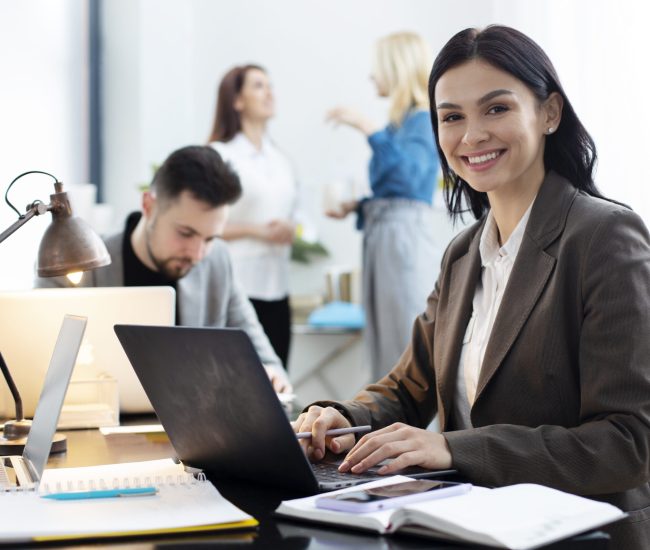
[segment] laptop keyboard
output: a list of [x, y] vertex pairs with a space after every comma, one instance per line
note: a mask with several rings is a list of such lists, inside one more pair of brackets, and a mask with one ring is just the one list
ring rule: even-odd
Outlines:
[[15, 487], [15, 483], [16, 482], [12, 481], [14, 476], [10, 474], [4, 464], [4, 459], [0, 457], [0, 491], [6, 491], [11, 489]]
[[338, 471], [338, 464], [323, 462], [319, 462], [311, 464], [314, 473], [318, 481], [323, 482], [344, 482], [349, 485], [352, 482], [357, 483], [374, 480], [378, 476], [374, 475], [358, 475], [347, 473], [342, 473]]

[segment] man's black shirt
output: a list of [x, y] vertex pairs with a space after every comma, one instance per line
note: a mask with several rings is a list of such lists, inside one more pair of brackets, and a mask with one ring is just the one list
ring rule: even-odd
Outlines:
[[[170, 286], [177, 290], [177, 280], [168, 277], [162, 273], [149, 269], [146, 265], [139, 260], [135, 253], [131, 244], [131, 236], [142, 215], [141, 212], [133, 212], [128, 217], [126, 221], [123, 242], [123, 254], [124, 286]], [[177, 325], [179, 320], [178, 300], [177, 299], [176, 318]]]

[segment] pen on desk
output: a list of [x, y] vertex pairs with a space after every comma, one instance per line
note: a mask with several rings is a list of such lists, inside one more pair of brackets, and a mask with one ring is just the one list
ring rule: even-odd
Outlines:
[[[352, 433], [362, 433], [371, 431], [371, 425], [363, 425], [361, 426], [357, 426], [346, 428], [342, 428], [327, 430], [325, 433], [326, 436], [335, 436], [347, 434]], [[304, 439], [313, 437], [311, 432], [299, 432], [295, 434], [297, 439]]]
[[106, 498], [127, 497], [148, 496], [157, 494], [157, 488], [153, 487], [137, 487], [133, 488], [113, 489], [84, 491], [76, 492], [64, 492], [44, 494], [41, 497], [56, 500], [70, 500], [89, 499]]

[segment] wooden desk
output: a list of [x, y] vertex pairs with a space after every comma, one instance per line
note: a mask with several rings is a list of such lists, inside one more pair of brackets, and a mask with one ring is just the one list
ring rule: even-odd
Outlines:
[[[461, 546], [410, 537], [381, 537], [339, 528], [327, 528], [273, 517], [272, 513], [281, 500], [295, 496], [279, 490], [246, 483], [232, 481], [227, 483], [215, 483], [222, 494], [232, 502], [259, 520], [260, 525], [257, 531], [249, 531], [252, 535], [250, 542], [234, 540], [227, 533], [206, 535], [129, 539], [87, 542], [83, 543], [84, 548], [98, 546], [106, 548], [133, 549], [141, 550], [159, 548], [171, 550], [196, 547], [206, 548], [214, 546], [221, 548], [305, 549], [310, 548], [362, 548], [366, 550], [450, 550], [464, 548], [485, 548], [474, 546]], [[165, 434], [131, 434], [104, 436], [97, 430], [66, 431], [68, 438], [68, 453], [49, 458], [48, 468], [84, 466], [165, 458], [175, 454]], [[546, 547], [555, 550], [604, 550], [608, 548], [608, 539], [601, 533], [595, 532], [588, 535]], [[81, 544], [63, 547], [80, 548]]]

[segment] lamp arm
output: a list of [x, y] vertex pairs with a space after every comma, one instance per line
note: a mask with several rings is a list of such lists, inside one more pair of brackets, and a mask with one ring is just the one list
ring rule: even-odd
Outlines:
[[24, 420], [23, 411], [22, 400], [17, 388], [10, 373], [7, 365], [0, 351], [0, 369], [2, 372], [9, 388], [15, 403], [16, 413], [16, 420]]
[[36, 202], [29, 206], [27, 212], [19, 217], [19, 219], [1, 233], [0, 234], [0, 242], [2, 242], [32, 218], [36, 216], [45, 214], [49, 209], [49, 207], [41, 202]]

